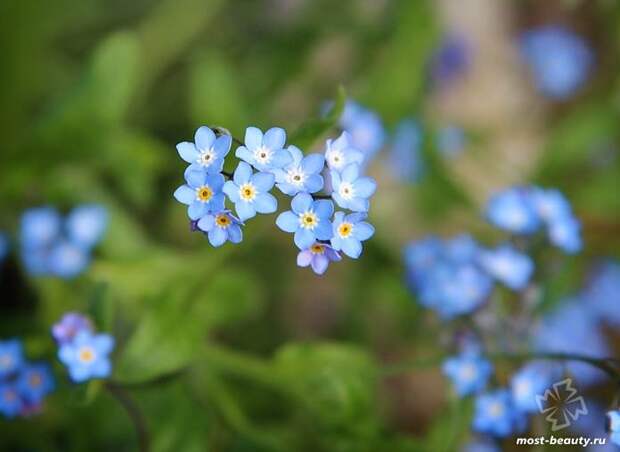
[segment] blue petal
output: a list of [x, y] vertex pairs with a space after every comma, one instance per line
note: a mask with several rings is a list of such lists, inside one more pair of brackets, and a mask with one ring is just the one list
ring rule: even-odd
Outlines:
[[333, 234], [333, 230], [331, 222], [327, 220], [321, 220], [313, 231], [317, 239], [322, 240], [328, 240], [332, 238]]
[[367, 198], [373, 195], [376, 189], [376, 182], [371, 178], [365, 177], [356, 180], [353, 184], [354, 191], [355, 195], [363, 198]]
[[240, 186], [245, 183], [249, 181], [249, 180], [252, 175], [252, 168], [248, 163], [244, 162], [240, 162], [234, 173], [233, 178], [236, 185]]
[[290, 153], [286, 150], [282, 149], [283, 150], [275, 151], [269, 164], [270, 167], [275, 168], [280, 168], [284, 166], [289, 165], [292, 161], [292, 157]]
[[337, 251], [339, 251], [341, 248], [342, 244], [342, 240], [338, 234], [334, 233], [330, 241], [331, 243], [332, 248]]
[[329, 218], [333, 214], [334, 208], [333, 203], [329, 200], [319, 200], [315, 202], [313, 207], [315, 212], [319, 218], [324, 219]]
[[241, 228], [238, 224], [234, 224], [228, 227], [228, 238], [231, 242], [236, 244], [241, 242], [243, 237]]
[[235, 156], [240, 159], [244, 161], [249, 163], [253, 163], [254, 161], [254, 156], [246, 147], [242, 146], [239, 146], [235, 152]]
[[337, 191], [341, 183], [341, 179], [340, 174], [336, 171], [331, 170], [333, 171], [330, 171], [332, 186], [333, 191]]
[[256, 211], [252, 203], [243, 201], [235, 203], [235, 208], [238, 216], [241, 221], [244, 221], [248, 219], [252, 218], [256, 215]]
[[342, 198], [340, 196], [338, 192], [336, 191], [335, 190], [332, 194], [332, 198], [336, 203], [339, 207], [340, 207], [348, 209], [349, 207], [348, 202]]
[[310, 193], [315, 193], [321, 190], [324, 186], [324, 180], [322, 176], [317, 174], [313, 174], [308, 177], [304, 184], [306, 189]]
[[225, 201], [225, 197], [223, 193], [218, 193], [213, 196], [213, 197], [208, 204], [208, 207], [209, 211], [214, 212], [219, 212], [224, 209]]
[[271, 170], [271, 172], [275, 177], [275, 181], [279, 183], [286, 183], [286, 179], [287, 173], [283, 170], [278, 168], [276, 169]]
[[300, 267], [306, 267], [310, 265], [311, 263], [313, 254], [308, 250], [303, 250], [298, 253], [297, 258], [297, 265]]
[[302, 161], [303, 157], [303, 154], [301, 150], [297, 147], [293, 145], [288, 145], [287, 150], [290, 154], [292, 158], [292, 160], [291, 164], [295, 165], [295, 166], [299, 165]]
[[223, 175], [221, 174], [209, 174], [206, 178], [206, 184], [208, 184], [211, 189], [215, 192], [219, 192], [224, 184], [225, 180]]
[[329, 259], [324, 255], [316, 255], [312, 261], [311, 265], [314, 272], [318, 275], [322, 275], [327, 270], [329, 263]]
[[206, 183], [206, 179], [207, 173], [203, 170], [198, 170], [191, 166], [185, 171], [184, 176], [189, 186], [193, 188], [198, 188]]
[[343, 221], [346, 221], [354, 224], [365, 220], [368, 216], [366, 213], [358, 212], [354, 213], [353, 213], [346, 215], [347, 216], [343, 218]]
[[369, 208], [369, 201], [366, 199], [361, 198], [357, 197], [355, 197], [345, 202], [347, 205], [346, 207], [353, 211], [360, 212], [367, 212]]
[[112, 336], [105, 334], [100, 334], [95, 336], [93, 341], [94, 347], [99, 353], [103, 354], [107, 354], [111, 352], [114, 346], [114, 339]]
[[358, 240], [363, 241], [369, 239], [374, 234], [375, 230], [373, 226], [365, 222], [361, 222], [354, 225], [353, 232], [353, 236]]
[[313, 244], [315, 240], [315, 236], [309, 229], [299, 228], [295, 233], [294, 237], [294, 241], [298, 248], [302, 250], [309, 248]]
[[176, 148], [181, 158], [185, 161], [189, 163], [194, 163], [198, 158], [198, 152], [195, 147], [193, 143], [189, 142], [182, 142], [178, 144], [177, 143]]
[[227, 232], [223, 229], [219, 227], [213, 227], [208, 233], [208, 239], [212, 246], [217, 247], [221, 246], [226, 242], [227, 236]]
[[110, 375], [111, 371], [111, 365], [108, 359], [101, 359], [93, 364], [91, 371], [93, 377], [106, 378]]
[[340, 211], [335, 213], [334, 218], [333, 224], [336, 226], [343, 222], [345, 215], [343, 212]]
[[263, 140], [263, 144], [270, 149], [275, 151], [283, 148], [285, 144], [286, 138], [286, 134], [283, 128], [274, 127], [268, 130], [265, 134]]
[[254, 174], [251, 178], [251, 182], [256, 188], [260, 193], [265, 193], [272, 189], [275, 181], [275, 177], [272, 173], [260, 172]]
[[299, 227], [299, 217], [291, 211], [287, 211], [282, 213], [277, 217], [276, 221], [276, 225], [283, 231], [291, 233], [296, 231]]
[[353, 182], [359, 177], [360, 169], [359, 165], [355, 163], [354, 163], [347, 165], [342, 172], [342, 180], [346, 182]]
[[188, 207], [188, 216], [193, 220], [197, 220], [208, 213], [209, 208], [208, 204], [199, 201], [195, 201]]
[[325, 160], [323, 154], [310, 154], [303, 159], [301, 164], [302, 170], [307, 174], [316, 174], [320, 173], [323, 169]]
[[263, 135], [260, 129], [253, 127], [247, 127], [245, 135], [245, 144], [249, 150], [253, 151], [262, 145], [263, 139]]
[[216, 138], [214, 132], [210, 128], [205, 126], [201, 126], [201, 127], [197, 129], [194, 139], [196, 144], [196, 147], [201, 150], [206, 150], [210, 148], [213, 144]]
[[174, 196], [176, 200], [184, 204], [189, 205], [195, 200], [196, 194], [194, 190], [187, 185], [183, 185], [178, 187], [174, 193]]
[[227, 135], [223, 135], [218, 137], [215, 141], [213, 146], [218, 159], [219, 158], [223, 158], [229, 153], [232, 144], [232, 140], [231, 136]]
[[258, 213], [266, 214], [275, 212], [277, 209], [277, 201], [275, 197], [270, 194], [266, 193], [262, 193], [258, 195], [254, 201], [254, 207]]
[[357, 240], [353, 238], [348, 238], [343, 240], [342, 239], [341, 247], [343, 252], [348, 256], [354, 259], [356, 259], [360, 256], [362, 251], [362, 247], [361, 243]]
[[306, 212], [311, 208], [313, 204], [313, 200], [312, 196], [306, 193], [300, 193], [294, 197], [291, 204], [293, 212], [300, 214]]
[[234, 182], [229, 180], [225, 183], [223, 187], [223, 191], [229, 198], [233, 203], [235, 203], [239, 202], [240, 198], [239, 193], [239, 188]]
[[215, 217], [212, 215], [205, 215], [198, 221], [197, 226], [201, 231], [207, 232], [211, 230], [214, 226], [215, 224]]
[[296, 195], [299, 191], [299, 188], [291, 184], [285, 183], [278, 183], [277, 186], [279, 190], [283, 193], [287, 195], [292, 196]]

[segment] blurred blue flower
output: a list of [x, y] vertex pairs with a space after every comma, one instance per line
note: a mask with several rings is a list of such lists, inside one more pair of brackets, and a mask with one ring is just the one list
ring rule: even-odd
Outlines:
[[542, 362], [531, 362], [520, 369], [511, 377], [510, 386], [513, 402], [516, 409], [525, 412], [532, 413], [537, 412], [539, 408], [536, 399], [536, 395], [541, 395], [559, 379], [562, 374], [561, 367], [554, 363]]
[[197, 223], [197, 228], [207, 234], [208, 239], [212, 246], [218, 247], [229, 241], [236, 244], [242, 242], [243, 236], [241, 227], [243, 224], [239, 219], [234, 216], [227, 210], [220, 210], [222, 211], [203, 216]]
[[424, 164], [421, 150], [422, 140], [422, 131], [418, 122], [413, 119], [409, 118], [401, 121], [396, 127], [388, 159], [389, 166], [393, 174], [400, 180], [407, 182], [417, 182], [421, 177], [424, 170]]
[[489, 439], [478, 439], [471, 441], [465, 445], [461, 452], [501, 452], [500, 447], [493, 441]]
[[348, 100], [345, 105], [340, 121], [341, 128], [349, 133], [351, 137], [351, 143], [353, 147], [362, 151], [364, 158], [364, 164], [368, 163], [372, 158], [381, 148], [385, 140], [385, 130], [382, 122], [378, 114], [362, 106], [356, 102]]
[[517, 250], [509, 244], [504, 244], [492, 250], [484, 250], [480, 252], [479, 259], [482, 268], [497, 280], [514, 290], [520, 290], [526, 288], [534, 269], [534, 265], [532, 259], [527, 255]]
[[566, 253], [570, 254], [574, 254], [580, 251], [582, 247], [581, 234], [581, 224], [574, 216], [567, 216], [562, 218], [557, 219], [550, 224], [548, 230], [549, 240], [555, 245]]
[[538, 228], [540, 224], [538, 216], [529, 195], [529, 189], [522, 187], [512, 187], [495, 194], [490, 198], [486, 208], [486, 216], [491, 223], [497, 227], [518, 234], [529, 234], [535, 232]]
[[100, 241], [107, 227], [108, 218], [107, 211], [103, 206], [95, 204], [83, 204], [73, 209], [69, 214], [65, 221], [65, 226], [68, 240], [73, 244], [89, 249]]
[[369, 239], [375, 232], [374, 227], [365, 221], [367, 215], [362, 213], [355, 213], [346, 215], [342, 212], [336, 212], [333, 224], [333, 236], [331, 239], [331, 244], [334, 250], [341, 251], [349, 257], [356, 259], [361, 255], [362, 250], [362, 246], [361, 242]]
[[221, 174], [210, 174], [204, 171], [196, 169], [190, 166], [185, 172], [185, 177], [187, 184], [181, 186], [173, 193], [176, 200], [184, 204], [188, 205], [188, 215], [191, 220], [197, 220], [209, 213], [220, 211], [224, 208], [225, 197], [221, 190], [224, 184], [224, 176]]
[[357, 164], [350, 164], [345, 167], [341, 173], [334, 171], [331, 172], [331, 179], [333, 192], [332, 197], [340, 207], [358, 212], [366, 212], [369, 208], [369, 198], [373, 195], [376, 189], [376, 183], [372, 178], [366, 177], [362, 177], [360, 173], [360, 166]]
[[79, 332], [84, 331], [93, 332], [93, 325], [89, 318], [81, 314], [74, 312], [69, 312], [64, 314], [60, 320], [52, 326], [52, 336], [58, 344], [63, 344], [72, 341]]
[[286, 166], [292, 162], [292, 157], [290, 153], [284, 149], [286, 138], [286, 132], [281, 128], [272, 128], [266, 131], [264, 135], [261, 130], [255, 127], [247, 127], [245, 137], [245, 146], [240, 146], [236, 151], [235, 155], [260, 171], [269, 171]]
[[10, 249], [10, 244], [9, 239], [7, 235], [1, 232], [0, 233], [0, 263], [4, 260], [8, 253]]
[[531, 187], [530, 193], [533, 204], [539, 217], [548, 224], [552, 223], [567, 217], [572, 216], [572, 212], [570, 204], [566, 197], [557, 189], [545, 189], [538, 187]]
[[16, 387], [20, 395], [30, 404], [40, 404], [45, 396], [54, 390], [55, 385], [53, 376], [49, 365], [42, 363], [34, 363], [32, 364], [26, 364], [22, 369], [16, 382]]
[[586, 306], [593, 311], [596, 316], [601, 322], [605, 322], [610, 325], [616, 327], [620, 326], [620, 309], [618, 309], [618, 294], [620, 294], [620, 264], [615, 261], [607, 261], [597, 268], [592, 278], [583, 294], [583, 299]]
[[0, 411], [6, 418], [12, 418], [18, 415], [22, 412], [24, 404], [16, 388], [14, 383], [6, 382], [0, 382]]
[[463, 36], [449, 35], [443, 39], [440, 46], [433, 55], [430, 61], [430, 77], [434, 84], [440, 88], [450, 83], [467, 71], [470, 65], [470, 50]]
[[276, 223], [279, 228], [285, 232], [294, 233], [294, 241], [300, 250], [304, 250], [310, 247], [316, 240], [330, 240], [332, 237], [332, 225], [329, 219], [335, 210], [332, 202], [328, 200], [320, 200], [314, 201], [311, 195], [306, 193], [300, 193], [294, 197], [291, 204], [292, 210], [281, 213], [277, 218]]
[[593, 53], [589, 45], [579, 36], [572, 31], [564, 27], [556, 25], [547, 25], [524, 32], [520, 40], [520, 50], [533, 75], [537, 89], [543, 94], [554, 100], [564, 100], [570, 98], [586, 81], [590, 74], [594, 61]]
[[473, 424], [473, 428], [479, 432], [502, 438], [522, 430], [525, 426], [526, 422], [526, 415], [515, 409], [512, 400], [510, 392], [505, 389], [500, 389], [491, 392], [485, 393], [476, 397]]
[[438, 130], [436, 140], [437, 148], [442, 155], [447, 158], [451, 158], [455, 157], [464, 149], [466, 137], [462, 128], [452, 125], [442, 127]]
[[353, 146], [350, 134], [349, 135], [345, 130], [337, 139], [333, 140], [330, 139], [326, 140], [325, 160], [330, 170], [340, 172], [348, 165], [354, 163], [361, 164], [364, 160], [364, 154], [359, 150]]
[[612, 443], [620, 446], [620, 410], [613, 410], [606, 413], [607, 425], [607, 429], [610, 435], [610, 439]]
[[570, 430], [575, 433], [592, 438], [605, 438], [609, 433], [610, 437], [605, 445], [590, 445], [585, 450], [589, 452], [616, 452], [620, 449], [614, 443], [614, 436], [610, 429], [611, 425], [607, 416], [607, 411], [598, 401], [591, 399], [586, 400], [587, 413], [584, 413], [571, 422]]
[[83, 382], [95, 378], [105, 378], [109, 376], [111, 372], [111, 365], [109, 360], [109, 356], [114, 346], [114, 338], [106, 334], [93, 334], [88, 331], [82, 330], [75, 337], [73, 341], [61, 345], [58, 352], [58, 356], [60, 360], [68, 369], [71, 379], [75, 382]]
[[479, 354], [466, 352], [456, 356], [446, 359], [442, 366], [443, 373], [451, 380], [455, 390], [459, 396], [464, 396], [479, 392], [485, 388], [493, 369], [491, 363]]
[[55, 244], [50, 250], [47, 259], [47, 270], [50, 274], [61, 278], [70, 279], [76, 277], [86, 269], [90, 262], [90, 257], [87, 251], [69, 241], [62, 240]]
[[61, 216], [56, 210], [49, 207], [30, 208], [24, 212], [21, 218], [20, 237], [20, 243], [23, 248], [29, 250], [35, 248], [45, 247], [51, 245], [61, 233], [62, 223]]
[[300, 267], [305, 267], [310, 266], [316, 274], [321, 275], [327, 270], [330, 262], [336, 262], [341, 260], [340, 254], [327, 244], [319, 242], [316, 242], [306, 249], [299, 252], [297, 256], [297, 265]]
[[292, 157], [292, 162], [283, 168], [273, 170], [278, 187], [281, 192], [290, 196], [293, 196], [300, 192], [316, 193], [324, 187], [324, 181], [321, 173], [324, 167], [325, 160], [323, 155], [314, 153], [304, 156], [301, 150], [295, 146], [291, 145], [287, 148]]
[[232, 142], [231, 136], [226, 134], [216, 137], [215, 133], [208, 127], [204, 126], [197, 129], [194, 139], [196, 143], [186, 142], [180, 142], [176, 147], [179, 154], [183, 160], [191, 164], [194, 169], [201, 169], [209, 173], [218, 173], [222, 171], [225, 157], [229, 153]]
[[9, 340], [0, 341], [0, 378], [3, 378], [13, 374], [19, 370], [23, 363], [23, 354], [21, 341], [14, 339]]
[[244, 221], [255, 216], [257, 212], [265, 214], [272, 213], [277, 210], [277, 201], [275, 197], [269, 193], [275, 182], [275, 177], [272, 173], [260, 172], [253, 174], [252, 168], [248, 163], [240, 162], [234, 173], [233, 179], [226, 182], [223, 187], [224, 192], [235, 205], [236, 212], [240, 220]]

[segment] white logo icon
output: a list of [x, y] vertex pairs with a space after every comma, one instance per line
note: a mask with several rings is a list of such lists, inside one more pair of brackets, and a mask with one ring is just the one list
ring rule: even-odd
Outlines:
[[572, 380], [568, 377], [567, 379], [554, 383], [552, 387], [546, 390], [543, 395], [536, 395], [536, 400], [540, 413], [545, 414], [545, 418], [551, 425], [552, 431], [557, 431], [565, 428], [569, 426], [582, 415], [587, 415], [588, 411], [583, 397], [578, 395], [577, 389], [572, 386]]

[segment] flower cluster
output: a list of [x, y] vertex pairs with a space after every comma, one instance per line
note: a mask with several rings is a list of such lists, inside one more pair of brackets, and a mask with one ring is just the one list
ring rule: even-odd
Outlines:
[[21, 219], [20, 237], [21, 257], [26, 270], [33, 275], [44, 275], [55, 276], [69, 279], [77, 276], [83, 272], [89, 264], [92, 249], [102, 238], [107, 226], [107, 212], [103, 206], [89, 204], [76, 207], [64, 219], [57, 210], [49, 207], [32, 208], [24, 212]]
[[7, 418], [31, 415], [40, 411], [46, 396], [53, 391], [55, 385], [53, 376], [50, 368], [47, 364], [40, 362], [29, 362], [24, 358], [21, 341], [13, 339], [0, 342], [0, 412]]
[[70, 312], [64, 315], [61, 320], [52, 327], [52, 334], [59, 347], [58, 352], [58, 357], [68, 370], [70, 377], [74, 382], [79, 383], [92, 379], [98, 379], [107, 378], [111, 372], [111, 366], [109, 355], [114, 347], [114, 338], [107, 334], [96, 334], [89, 319], [77, 313]]
[[[353, 145], [351, 136], [345, 131], [335, 140], [327, 139], [325, 154], [312, 153], [306, 155], [294, 145], [286, 145], [286, 132], [280, 128], [271, 128], [264, 133], [256, 127], [247, 128], [243, 145], [236, 147], [235, 156], [241, 160], [232, 174], [223, 171], [224, 160], [230, 151], [233, 140], [230, 135], [203, 126], [196, 131], [194, 143], [184, 142], [176, 145], [181, 158], [190, 164], [185, 171], [185, 183], [175, 191], [174, 196], [178, 201], [188, 206], [188, 214], [193, 229], [203, 232], [214, 247], [221, 246], [227, 241], [238, 243], [242, 241], [245, 222], [259, 214], [271, 214], [278, 210], [278, 200], [270, 193], [275, 186], [282, 194], [292, 197], [291, 210], [281, 213], [276, 220], [277, 227], [294, 235], [294, 242], [300, 250], [297, 260], [298, 266], [309, 266], [318, 274], [324, 273], [330, 262], [341, 260], [340, 251], [353, 259], [360, 257], [363, 242], [373, 236], [374, 228], [365, 221], [369, 207], [369, 198], [375, 193], [376, 185], [374, 180], [361, 174], [366, 155]], [[335, 212], [334, 204], [351, 212]], [[235, 214], [226, 205], [226, 200], [233, 205]]]

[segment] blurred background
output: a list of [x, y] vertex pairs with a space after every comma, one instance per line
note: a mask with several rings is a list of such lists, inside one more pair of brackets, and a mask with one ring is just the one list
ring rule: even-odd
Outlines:
[[[406, 244], [432, 233], [446, 238], [466, 231], [486, 243], [496, 243], [504, 235], [488, 226], [481, 212], [491, 194], [508, 186], [533, 183], [562, 190], [582, 223], [583, 249], [579, 255], [546, 257], [550, 268], [539, 285], [550, 305], [582, 290], [598, 264], [620, 256], [620, 163], [618, 156], [620, 105], [620, 4], [612, 0], [495, 1], [491, 0], [261, 0], [138, 0], [131, 2], [115, 0], [7, 0], [0, 3], [0, 201], [0, 228], [10, 239], [9, 251], [0, 268], [0, 339], [21, 338], [28, 359], [49, 361], [54, 369], [56, 388], [38, 415], [0, 421], [0, 450], [137, 451], [136, 431], [124, 408], [97, 382], [72, 385], [58, 360], [49, 329], [67, 310], [89, 314], [99, 329], [116, 337], [113, 378], [124, 385], [140, 412], [153, 451], [455, 451], [470, 441], [471, 401], [454, 397], [438, 366], [457, 324], [445, 324], [419, 305], [406, 283], [402, 254]], [[202, 125], [222, 126], [242, 140], [246, 126], [284, 127], [291, 136], [302, 124], [316, 124], [326, 104], [344, 96], [369, 112], [371, 125], [359, 132], [360, 144], [373, 142], [368, 172], [379, 182], [368, 220], [377, 228], [360, 259], [333, 264], [322, 278], [295, 264], [296, 250], [289, 235], [275, 228], [273, 215], [263, 215], [247, 224], [242, 244], [213, 249], [202, 235], [190, 232], [184, 207], [171, 197], [186, 167], [174, 148]], [[109, 225], [85, 272], [70, 280], [29, 274], [19, 247], [20, 216], [28, 207], [53, 206], [64, 214], [81, 203], [101, 203], [108, 211]], [[324, 151], [324, 140], [349, 127], [342, 118], [304, 137], [304, 151]], [[584, 390], [610, 405], [614, 395], [612, 387], [602, 383]], [[612, 350], [620, 330], [601, 329]], [[403, 372], [384, 371], [403, 361], [414, 364]], [[506, 362], [498, 366], [500, 378], [513, 370]], [[509, 439], [501, 449], [516, 448]], [[543, 421], [531, 428], [546, 430]], [[289, 201], [280, 197], [280, 211]]]

